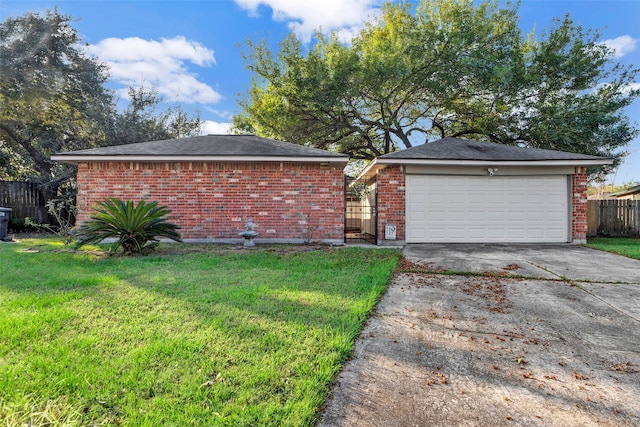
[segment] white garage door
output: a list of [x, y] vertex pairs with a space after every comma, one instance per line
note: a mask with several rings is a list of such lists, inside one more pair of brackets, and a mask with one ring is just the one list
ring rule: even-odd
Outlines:
[[568, 202], [567, 177], [563, 175], [544, 176], [468, 176], [406, 175], [406, 241], [410, 243], [433, 242], [566, 242], [568, 238]]

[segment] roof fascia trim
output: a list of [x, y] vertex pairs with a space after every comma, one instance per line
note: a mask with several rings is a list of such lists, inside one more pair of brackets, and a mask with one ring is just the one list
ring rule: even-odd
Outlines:
[[421, 165], [444, 166], [489, 166], [493, 165], [516, 166], [595, 166], [612, 164], [614, 159], [608, 159], [590, 160], [585, 159], [581, 160], [532, 160], [522, 161], [511, 160], [507, 161], [503, 160], [453, 160], [431, 159], [384, 159], [378, 158], [376, 162], [380, 165]]
[[69, 163], [96, 162], [133, 162], [137, 161], [148, 162], [199, 162], [222, 161], [227, 162], [231, 161], [236, 162], [281, 162], [326, 163], [335, 163], [346, 164], [348, 161], [348, 157], [323, 157], [317, 156], [313, 157], [267, 156], [166, 156], [114, 155], [66, 155], [62, 154], [51, 156], [51, 160]]

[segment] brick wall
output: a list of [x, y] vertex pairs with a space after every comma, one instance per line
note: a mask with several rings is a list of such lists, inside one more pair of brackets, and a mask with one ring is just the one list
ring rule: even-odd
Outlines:
[[115, 197], [125, 200], [154, 200], [172, 209], [171, 220], [180, 226], [183, 239], [236, 239], [249, 218], [253, 219], [259, 239], [300, 240], [306, 227], [317, 227], [312, 239], [343, 240], [344, 182], [342, 167], [333, 165], [323, 166], [316, 163], [262, 162], [92, 162], [80, 164], [78, 174], [78, 221], [87, 220], [95, 203], [107, 197]]
[[393, 241], [385, 241], [385, 226], [388, 224], [396, 224], [396, 241], [405, 241], [405, 175], [402, 170], [401, 166], [395, 165], [379, 170], [377, 177], [378, 199], [378, 240], [379, 244], [390, 243]]
[[573, 243], [586, 243], [588, 225], [587, 220], [587, 177], [586, 168], [582, 167], [576, 167], [575, 172], [572, 176], [572, 221], [571, 226]]

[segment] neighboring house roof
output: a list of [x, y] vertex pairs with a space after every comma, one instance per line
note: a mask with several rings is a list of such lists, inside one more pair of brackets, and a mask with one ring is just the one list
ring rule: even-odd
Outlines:
[[442, 166], [581, 166], [595, 166], [614, 163], [612, 159], [589, 155], [550, 150], [528, 148], [503, 144], [447, 137], [439, 140], [381, 156], [377, 158], [362, 172], [361, 177], [369, 175], [377, 169], [383, 168], [387, 165], [419, 165]]
[[616, 198], [625, 196], [633, 194], [640, 193], [640, 185], [636, 185], [636, 186], [629, 187], [623, 190], [616, 192], [608, 194], [607, 197], [611, 197]]
[[282, 161], [347, 163], [348, 155], [323, 150], [251, 135], [207, 135], [185, 138], [146, 142], [59, 153], [52, 156], [52, 160], [74, 163], [90, 161], [244, 161]]

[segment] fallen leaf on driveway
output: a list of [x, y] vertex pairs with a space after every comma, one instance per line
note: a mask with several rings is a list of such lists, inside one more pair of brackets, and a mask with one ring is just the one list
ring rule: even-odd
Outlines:
[[581, 380], [588, 380], [589, 378], [587, 375], [580, 373], [576, 371], [573, 371], [573, 375], [576, 379]]
[[618, 364], [614, 364], [610, 366], [610, 370], [618, 372], [631, 373], [635, 373], [640, 372], [639, 370], [634, 368], [635, 365], [627, 361]]

